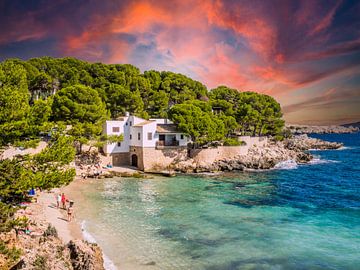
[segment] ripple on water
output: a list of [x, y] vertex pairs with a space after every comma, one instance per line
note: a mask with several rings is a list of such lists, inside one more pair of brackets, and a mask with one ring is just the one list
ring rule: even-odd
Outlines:
[[[342, 137], [346, 147], [340, 151], [317, 151], [315, 160], [309, 165], [300, 166], [290, 169], [281, 169], [258, 172], [229, 173], [220, 175], [180, 176], [173, 178], [135, 179], [125, 178], [114, 178], [95, 183], [86, 187], [84, 207], [79, 210], [79, 216], [87, 220], [86, 228], [94, 237], [114, 263], [122, 269], [357, 269], [360, 264], [360, 183], [359, 134], [340, 136], [336, 135], [334, 140]], [[290, 167], [294, 165], [290, 162], [283, 165]]]

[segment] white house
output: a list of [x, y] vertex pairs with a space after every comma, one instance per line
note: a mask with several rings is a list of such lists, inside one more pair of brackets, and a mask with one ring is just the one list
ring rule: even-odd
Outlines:
[[177, 129], [175, 124], [167, 119], [153, 119], [147, 120], [127, 114], [126, 116], [120, 117], [115, 120], [106, 121], [103, 127], [103, 133], [107, 135], [118, 135], [123, 134], [124, 138], [123, 142], [108, 144], [103, 147], [104, 154], [112, 156], [113, 166], [126, 165], [130, 165], [135, 166], [142, 170], [151, 170], [158, 166], [166, 167], [175, 159], [186, 155], [189, 138]]

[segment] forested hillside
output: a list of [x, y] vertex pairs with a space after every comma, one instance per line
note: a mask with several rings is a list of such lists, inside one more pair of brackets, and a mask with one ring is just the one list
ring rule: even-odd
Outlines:
[[70, 132], [75, 137], [89, 139], [100, 134], [101, 124], [105, 119], [112, 118], [122, 115], [127, 111], [143, 118], [158, 117], [170, 117], [188, 134], [198, 143], [204, 143], [214, 140], [223, 140], [236, 130], [244, 134], [273, 135], [279, 134], [283, 126], [282, 114], [280, 106], [272, 97], [251, 92], [243, 92], [223, 86], [209, 90], [201, 83], [183, 75], [170, 72], [146, 71], [142, 73], [134, 66], [127, 64], [114, 64], [90, 63], [72, 58], [58, 59], [47, 57], [24, 60], [10, 59], [0, 63], [0, 125], [1, 133], [0, 144], [12, 143], [25, 138], [35, 137], [41, 132], [46, 132], [55, 126], [59, 127], [68, 124], [72, 125]]

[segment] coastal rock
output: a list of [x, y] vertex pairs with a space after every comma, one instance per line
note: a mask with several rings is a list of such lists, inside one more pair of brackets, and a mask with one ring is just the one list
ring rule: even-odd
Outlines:
[[355, 126], [338, 126], [334, 125], [328, 126], [319, 126], [301, 125], [289, 124], [285, 126], [290, 130], [291, 133], [296, 134], [308, 134], [313, 133], [320, 134], [337, 133], [335, 134], [351, 133], [358, 132], [359, 128]]
[[325, 150], [337, 149], [343, 146], [343, 144], [341, 143], [331, 142], [320, 140], [321, 139], [310, 138], [305, 134], [302, 135], [294, 136], [292, 138], [285, 140], [284, 144], [287, 149], [303, 151], [310, 150], [310, 149]]
[[81, 240], [70, 241], [68, 245], [64, 245], [63, 241], [57, 236], [56, 229], [52, 234], [48, 234], [49, 228], [55, 229], [52, 226], [45, 222], [32, 223], [32, 234], [26, 234], [21, 231], [17, 233], [13, 230], [7, 233], [0, 233], [0, 240], [9, 248], [15, 247], [19, 250], [21, 250], [21, 257], [17, 260], [12, 262], [0, 254], [0, 269], [20, 269], [24, 270], [41, 269], [46, 269], [61, 270], [65, 269], [74, 270], [74, 269], [81, 270], [89, 269], [98, 270], [104, 269], [103, 264], [102, 251], [96, 244], [92, 244]]
[[296, 162], [300, 164], [304, 164], [310, 162], [313, 158], [313, 156], [311, 154], [303, 152], [301, 152], [297, 154], [296, 158]]
[[103, 269], [103, 261], [101, 249], [95, 244], [91, 244], [87, 242], [80, 240], [75, 240], [69, 242], [67, 246], [70, 252], [71, 264], [74, 270], [99, 270]]
[[334, 142], [329, 142], [317, 139], [310, 138], [305, 134], [299, 136], [295, 136], [282, 142], [270, 142], [264, 146], [257, 146], [255, 145], [249, 149], [247, 155], [239, 155], [231, 159], [223, 159], [210, 163], [206, 163], [206, 159], [199, 163], [194, 162], [194, 160], [190, 158], [186, 161], [182, 161], [173, 165], [174, 170], [185, 173], [198, 173], [241, 170], [250, 169], [269, 169], [273, 168], [279, 163], [290, 160], [299, 164], [309, 163], [314, 158], [311, 154], [305, 151], [312, 149], [319, 149], [323, 150], [330, 149], [337, 149], [343, 146], [343, 144]]

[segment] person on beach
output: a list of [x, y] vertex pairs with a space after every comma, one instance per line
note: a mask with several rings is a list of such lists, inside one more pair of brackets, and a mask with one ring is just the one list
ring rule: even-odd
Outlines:
[[61, 194], [59, 194], [61, 193], [57, 194], [56, 198], [57, 208], [61, 207], [60, 206], [61, 200]]
[[69, 202], [69, 206], [67, 210], [68, 220], [69, 223], [72, 219], [73, 217], [73, 211], [74, 213], [73, 208], [73, 203], [75, 202], [71, 201]]
[[62, 208], [65, 209], [66, 209], [66, 198], [64, 193], [62, 193], [61, 198]]

